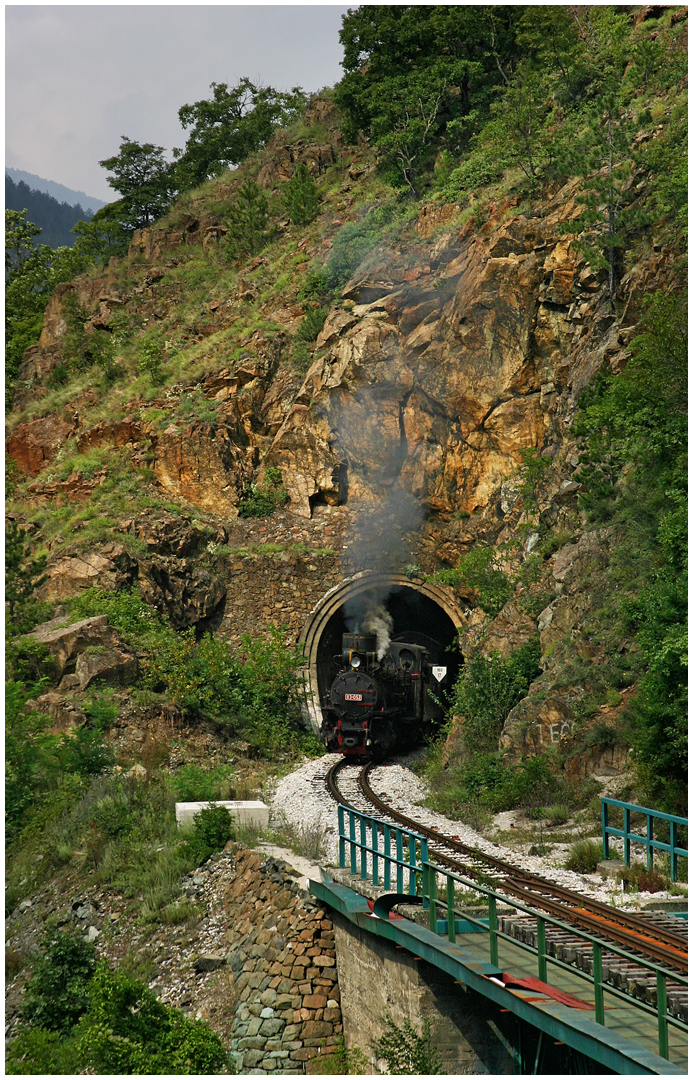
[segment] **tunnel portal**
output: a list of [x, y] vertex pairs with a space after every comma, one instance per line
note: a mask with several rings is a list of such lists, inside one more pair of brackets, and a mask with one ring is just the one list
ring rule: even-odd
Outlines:
[[[322, 720], [321, 704], [339, 668], [335, 660], [341, 652], [342, 634], [354, 630], [354, 611], [371, 596], [383, 604], [392, 619], [391, 640], [423, 645], [428, 649], [430, 663], [447, 667], [447, 677], [442, 686], [448, 690], [454, 685], [461, 659], [458, 652], [452, 647], [463, 616], [448, 591], [438, 586], [398, 574], [360, 573], [330, 590], [315, 606], [298, 640], [304, 645], [306, 664], [303, 672], [305, 689], [305, 720], [315, 732], [319, 733]], [[434, 723], [442, 719], [442, 711], [429, 692], [426, 717]], [[433, 681], [429, 690], [434, 692], [437, 684]]]

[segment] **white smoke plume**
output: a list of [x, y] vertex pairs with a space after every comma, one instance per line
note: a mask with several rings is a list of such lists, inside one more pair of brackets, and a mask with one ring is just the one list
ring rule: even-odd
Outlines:
[[380, 662], [389, 647], [393, 625], [393, 618], [382, 603], [374, 605], [367, 610], [361, 620], [359, 633], [375, 633], [377, 637], [377, 658]]

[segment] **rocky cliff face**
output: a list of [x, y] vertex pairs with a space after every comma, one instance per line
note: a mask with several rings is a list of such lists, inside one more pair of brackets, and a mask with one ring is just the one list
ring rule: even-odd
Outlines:
[[[305, 527], [317, 551], [316, 510], [342, 507], [346, 516], [412, 495], [423, 513], [412, 556], [423, 571], [453, 565], [479, 541], [511, 545], [508, 567], [521, 565], [536, 515], [565, 540], [529, 593], [546, 601], [539, 615], [512, 602], [492, 621], [472, 604], [462, 648], [505, 651], [539, 632], [545, 675], [508, 719], [500, 744], [510, 759], [567, 740], [586, 679], [558, 689], [569, 641], [589, 617], [593, 596], [584, 586], [583, 563], [596, 560], [610, 537], [586, 532], [577, 509], [576, 454], [570, 427], [578, 397], [606, 360], [616, 373], [626, 365], [639, 299], [668, 280], [668, 253], [652, 250], [622, 279], [615, 311], [604, 280], [592, 272], [563, 230], [579, 213], [575, 181], [525, 206], [512, 193], [476, 210], [432, 203], [373, 250], [332, 304], [305, 373], [289, 360], [291, 343], [306, 308], [294, 279], [283, 294], [265, 295], [253, 275], [269, 273], [270, 257], [258, 257], [241, 269], [227, 289], [200, 294], [195, 318], [180, 319], [185, 289], [176, 273], [191, 260], [218, 266], [225, 228], [218, 207], [233, 192], [234, 180], [218, 184], [216, 210], [194, 205], [134, 237], [128, 259], [57, 289], [47, 308], [40, 344], [26, 351], [6, 450], [20, 472], [35, 478], [19, 498], [17, 515], [88, 501], [112, 474], [107, 452], [124, 454], [148, 493], [150, 510], [144, 532], [140, 518], [119, 519], [105, 547], [61, 535], [51, 551], [45, 599], [63, 599], [94, 583], [111, 589], [138, 578], [144, 595], [179, 627], [221, 625], [233, 640], [243, 631], [243, 607], [206, 547], [227, 543], [245, 490], [271, 465], [279, 469], [290, 498], [291, 537]], [[66, 348], [75, 301], [86, 317], [83, 333], [110, 332], [124, 318], [142, 335], [150, 324], [162, 324], [194, 366], [194, 374], [146, 397], [123, 386], [111, 392], [112, 408], [88, 380], [62, 396], [47, 385]], [[347, 153], [334, 132], [330, 143], [277, 139], [262, 161], [260, 177], [279, 191], [297, 161], [305, 161], [317, 177], [330, 168], [343, 178], [312, 232], [285, 231], [299, 264], [328, 255], [338, 228], [359, 216], [359, 194], [371, 171], [368, 149]], [[156, 530], [173, 508], [188, 509], [186, 536], [194, 526], [192, 512], [204, 519], [205, 541], [171, 550]], [[523, 450], [537, 449], [546, 464], [535, 513], [519, 495]], [[101, 469], [61, 475], [54, 470], [69, 446], [82, 455], [105, 453]], [[244, 542], [259, 545], [284, 537], [285, 525], [273, 519], [244, 526]], [[340, 563], [330, 556], [315, 590], [324, 593], [340, 573]], [[249, 304], [263, 325], [238, 335]], [[256, 626], [256, 612], [247, 610], [246, 628]]]

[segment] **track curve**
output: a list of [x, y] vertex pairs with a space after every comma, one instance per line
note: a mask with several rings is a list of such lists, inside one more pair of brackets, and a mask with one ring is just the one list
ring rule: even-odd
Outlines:
[[[370, 763], [361, 769], [358, 780], [360, 790], [367, 802], [383, 816], [429, 839], [429, 852], [439, 863], [468, 877], [486, 884], [492, 884], [508, 894], [575, 926], [625, 947], [630, 951], [680, 972], [687, 972], [687, 938], [629, 912], [618, 911], [598, 901], [555, 884], [463, 843], [420, 823], [392, 807], [373, 791], [369, 783], [369, 776], [376, 763]], [[327, 773], [326, 784], [329, 792], [336, 801], [358, 812], [366, 812], [343, 797], [336, 779], [348, 763], [343, 759], [335, 764]], [[462, 863], [455, 855], [465, 856]]]

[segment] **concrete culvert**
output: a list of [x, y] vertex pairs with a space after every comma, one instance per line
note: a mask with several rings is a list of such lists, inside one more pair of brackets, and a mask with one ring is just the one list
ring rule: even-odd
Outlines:
[[[374, 573], [363, 572], [342, 582], [323, 596], [314, 607], [298, 639], [304, 646], [306, 663], [303, 673], [305, 692], [305, 720], [319, 734], [323, 718], [322, 705], [338, 669], [334, 659], [341, 653], [342, 634], [363, 631], [366, 624], [369, 632], [377, 634], [379, 643], [383, 645], [400, 641], [423, 646], [428, 650], [430, 664], [448, 669], [440, 688], [449, 690], [454, 684], [461, 660], [456, 650], [450, 648], [462, 623], [462, 612], [448, 589], [395, 573]], [[442, 711], [429, 692], [424, 716], [435, 724], [442, 719]], [[431, 691], [439, 684], [432, 682]]]

